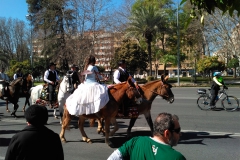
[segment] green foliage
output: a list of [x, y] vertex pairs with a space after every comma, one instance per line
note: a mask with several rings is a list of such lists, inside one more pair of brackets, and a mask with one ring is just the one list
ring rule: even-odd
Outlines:
[[137, 69], [141, 70], [146, 71], [148, 58], [147, 59], [147, 54], [136, 42], [129, 40], [124, 40], [121, 46], [115, 50], [115, 54], [114, 57], [111, 62], [111, 67], [114, 68], [118, 68], [118, 61], [124, 59], [127, 63], [127, 68], [132, 75]]
[[26, 60], [22, 62], [17, 62], [16, 60], [12, 60], [11, 62], [10, 60], [10, 66], [11, 66], [7, 73], [10, 78], [12, 78], [14, 74], [15, 74], [17, 69], [19, 68], [21, 69], [23, 74], [30, 73], [31, 73], [31, 68], [30, 61], [28, 60]]
[[103, 66], [95, 66], [97, 67], [99, 72], [102, 73], [106, 70], [105, 69]]
[[147, 79], [148, 83], [149, 81], [153, 81], [154, 79], [154, 77], [152, 76], [148, 76]]
[[199, 72], [204, 73], [210, 73], [210, 71], [218, 70], [221, 71], [225, 70], [225, 66], [224, 62], [220, 61], [219, 61], [217, 56], [213, 56], [211, 57], [205, 56], [204, 58], [199, 60], [197, 64], [197, 68]]
[[228, 62], [228, 66], [226, 67], [233, 68], [239, 67], [239, 60], [237, 58], [233, 58]]

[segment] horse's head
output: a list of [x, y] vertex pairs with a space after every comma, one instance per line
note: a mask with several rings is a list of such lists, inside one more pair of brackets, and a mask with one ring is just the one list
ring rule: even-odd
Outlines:
[[72, 80], [72, 74], [68, 74], [67, 72], [66, 77], [65, 75], [62, 81], [63, 83], [61, 84], [65, 86], [64, 87], [66, 91], [67, 92], [71, 91], [73, 89]]
[[134, 99], [136, 104], [141, 104], [142, 102], [142, 97], [140, 93], [137, 89], [133, 82], [132, 83], [132, 79], [133, 78], [129, 77], [126, 83], [127, 83], [128, 87], [129, 86], [127, 90], [126, 89], [126, 94], [128, 98], [132, 100]]
[[169, 103], [173, 103], [174, 101], [174, 96], [171, 89], [172, 87], [172, 85], [168, 83], [167, 82], [169, 77], [167, 75], [166, 78], [163, 74], [161, 77], [161, 84], [157, 89], [157, 94], [158, 94], [163, 97], [163, 99], [167, 100]]

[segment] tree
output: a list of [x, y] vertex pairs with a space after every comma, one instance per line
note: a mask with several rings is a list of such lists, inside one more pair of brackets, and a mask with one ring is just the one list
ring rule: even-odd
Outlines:
[[121, 46], [115, 50], [114, 58], [112, 59], [111, 64], [112, 68], [118, 68], [117, 62], [123, 59], [125, 60], [127, 64], [127, 68], [132, 75], [138, 70], [145, 71], [146, 71], [148, 59], [147, 57], [147, 53], [136, 43], [136, 41], [131, 40], [127, 39], [129, 40], [124, 40]]
[[219, 61], [217, 56], [207, 57], [209, 56], [204, 56], [204, 58], [198, 61], [197, 66], [198, 71], [203, 74], [205, 74], [209, 76], [209, 78], [211, 77], [210, 73], [213, 73], [214, 70], [222, 71], [225, 70], [225, 66], [224, 62], [220, 61]]
[[152, 57], [151, 44], [155, 35], [156, 35], [157, 29], [157, 27], [162, 18], [162, 15], [156, 7], [152, 6], [141, 6], [137, 9], [132, 11], [132, 13], [130, 17], [130, 21], [129, 26], [127, 29], [127, 37], [133, 37], [137, 39], [138, 39], [141, 37], [143, 37], [147, 45], [148, 56], [149, 68], [150, 68], [149, 73], [151, 77], [152, 75]]
[[226, 67], [233, 68], [234, 72], [233, 73], [233, 77], [236, 78], [236, 68], [239, 67], [239, 61], [237, 57], [233, 57], [228, 63], [228, 66]]

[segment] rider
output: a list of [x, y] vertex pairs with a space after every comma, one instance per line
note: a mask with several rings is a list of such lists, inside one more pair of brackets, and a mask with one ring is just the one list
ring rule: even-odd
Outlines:
[[[118, 62], [118, 66], [119, 66], [117, 70], [114, 72], [113, 79], [114, 83], [118, 84], [119, 83], [127, 81], [128, 77], [131, 76], [127, 71], [126, 68], [126, 64], [125, 60], [121, 60]], [[125, 115], [123, 115], [120, 113], [119, 112], [118, 116], [123, 117], [121, 116], [127, 116], [128, 113], [127, 108], [129, 106], [129, 102], [125, 101], [124, 100], [124, 104], [122, 108], [120, 106], [120, 111], [120, 112], [124, 112], [122, 113]], [[135, 85], [137, 89], [138, 87], [138, 85], [136, 81], [132, 78], [132, 81]], [[124, 110], [122, 111], [121, 110], [121, 109]]]
[[21, 71], [21, 68], [17, 68], [16, 72], [13, 77], [14, 79], [14, 80], [20, 77], [23, 77], [23, 75]]
[[2, 98], [5, 96], [6, 96], [7, 87], [9, 84], [9, 76], [8, 78], [7, 74], [4, 73], [5, 69], [3, 66], [1, 69], [0, 67], [0, 89], [1, 91], [0, 98], [4, 99]]
[[69, 92], [73, 93], [74, 91], [80, 83], [79, 77], [77, 71], [77, 67], [74, 63], [71, 67], [71, 70], [68, 71], [68, 74], [72, 74], [72, 83], [73, 87], [72, 91]]
[[44, 77], [44, 81], [48, 83], [49, 97], [50, 107], [51, 109], [54, 105], [53, 106], [54, 97], [55, 89], [58, 81], [60, 80], [57, 73], [55, 69], [56, 64], [55, 64], [51, 62], [49, 65], [49, 69], [45, 71]]
[[221, 72], [214, 72], [213, 77], [214, 75], [212, 84], [211, 89], [211, 97], [210, 106], [211, 110], [213, 108], [215, 108], [215, 101], [217, 96], [220, 89], [220, 86], [222, 86], [226, 89], [228, 89], [228, 87], [226, 87], [222, 77], [221, 74]]
[[85, 115], [91, 114], [95, 114], [99, 117], [98, 113], [97, 112], [107, 104], [109, 100], [108, 91], [107, 86], [105, 85], [99, 84], [97, 81], [97, 77], [102, 78], [99, 74], [98, 68], [95, 65], [96, 61], [94, 56], [91, 55], [87, 57], [83, 74], [85, 75], [85, 81], [79, 85], [77, 89], [67, 98], [66, 102], [66, 106], [68, 110], [71, 115], [78, 115], [87, 114]]

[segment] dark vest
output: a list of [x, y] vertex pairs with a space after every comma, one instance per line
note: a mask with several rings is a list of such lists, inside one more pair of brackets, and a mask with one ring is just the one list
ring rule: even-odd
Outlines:
[[22, 77], [22, 74], [20, 73], [16, 73], [17, 78], [20, 77]]
[[119, 69], [118, 69], [120, 74], [119, 81], [122, 82], [127, 81], [128, 77], [129, 77], [129, 73], [126, 71], [124, 72], [123, 70]]
[[56, 71], [49, 71], [48, 80], [53, 81], [55, 84], [56, 80]]

